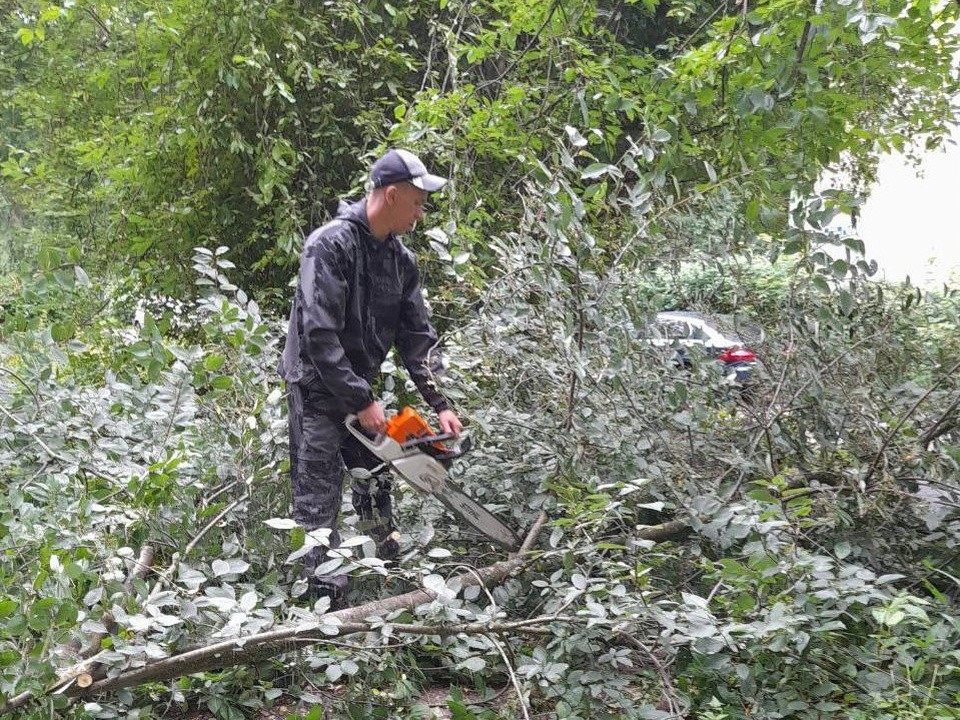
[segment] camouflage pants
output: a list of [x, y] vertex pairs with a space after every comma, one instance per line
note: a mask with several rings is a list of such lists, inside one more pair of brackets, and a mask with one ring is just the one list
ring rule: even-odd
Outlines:
[[[293, 519], [308, 530], [331, 528], [330, 547], [337, 547], [340, 542], [337, 521], [341, 506], [345, 468], [376, 469], [382, 462], [352, 437], [345, 427], [343, 414], [331, 411], [317, 394], [298, 384], [290, 383], [288, 388], [289, 446]], [[379, 541], [393, 531], [390, 475], [385, 472], [368, 479], [354, 479], [351, 488], [353, 505], [362, 520], [357, 529]], [[315, 569], [326, 560], [324, 548], [315, 548], [305, 559], [303, 575], [313, 579]]]

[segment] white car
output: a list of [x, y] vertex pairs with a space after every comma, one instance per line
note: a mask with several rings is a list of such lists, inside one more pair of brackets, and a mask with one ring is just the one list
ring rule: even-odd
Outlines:
[[641, 333], [644, 341], [655, 347], [673, 350], [672, 360], [679, 368], [692, 366], [691, 349], [697, 347], [723, 365], [727, 377], [740, 385], [749, 384], [757, 356], [736, 333], [726, 327], [726, 323], [720, 318], [707, 316], [694, 312], [674, 311], [657, 313], [653, 322]]

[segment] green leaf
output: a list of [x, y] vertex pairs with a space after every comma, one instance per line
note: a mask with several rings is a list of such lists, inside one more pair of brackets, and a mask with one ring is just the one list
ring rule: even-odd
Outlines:
[[451, 713], [451, 720], [478, 720], [477, 716], [468, 710], [466, 706], [460, 702], [452, 699], [447, 700], [447, 706]]
[[811, 282], [820, 292], [825, 293], [830, 293], [830, 287], [827, 281], [821, 276], [817, 275], [812, 278]]
[[19, 607], [19, 603], [12, 599], [8, 598], [0, 601], [0, 618], [6, 618], [13, 614]]
[[323, 707], [318, 705], [314, 705], [304, 716], [303, 720], [322, 720], [324, 714]]
[[617, 175], [620, 173], [615, 166], [602, 163], [594, 163], [584, 169], [581, 175], [581, 179], [592, 179], [607, 174]]
[[62, 342], [69, 340], [75, 335], [75, 324], [71, 321], [65, 321], [63, 322], [54, 323], [51, 327], [51, 336], [55, 341]]
[[839, 300], [841, 312], [848, 317], [853, 312], [854, 306], [854, 302], [853, 297], [849, 291], [843, 290], [839, 293]]
[[79, 265], [75, 265], [74, 269], [76, 280], [77, 285], [84, 287], [91, 287], [92, 284], [89, 277], [85, 271]]
[[717, 182], [717, 174], [712, 164], [705, 160], [704, 165], [706, 171], [710, 182], [715, 183]]
[[421, 582], [424, 588], [435, 594], [440, 595], [444, 594], [447, 590], [446, 582], [442, 576], [434, 574], [429, 574], [424, 576]]
[[585, 139], [577, 129], [572, 126], [566, 125], [565, 130], [574, 147], [582, 147], [586, 146], [588, 141]]
[[226, 360], [225, 356], [218, 354], [212, 354], [205, 358], [204, 363], [204, 367], [207, 371], [216, 372], [222, 368]]
[[834, 546], [834, 553], [838, 559], [843, 559], [849, 556], [852, 550], [851, 544], [846, 541], [841, 541]]
[[486, 666], [486, 661], [482, 658], [477, 656], [473, 656], [458, 664], [458, 668], [467, 670], [471, 672], [481, 672]]
[[212, 562], [211, 568], [215, 576], [220, 577], [242, 574], [248, 570], [250, 566], [249, 563], [238, 558], [232, 558], [225, 560], [218, 558]]
[[56, 618], [57, 623], [62, 626], [72, 626], [76, 624], [79, 614], [79, 609], [74, 603], [68, 600], [63, 600], [57, 609]]

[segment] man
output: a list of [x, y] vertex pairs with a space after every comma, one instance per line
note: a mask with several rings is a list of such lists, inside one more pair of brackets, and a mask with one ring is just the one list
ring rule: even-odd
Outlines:
[[[429, 173], [418, 157], [403, 149], [391, 149], [372, 165], [370, 176], [372, 188], [365, 199], [355, 203], [341, 202], [336, 218], [308, 236], [301, 255], [299, 279], [279, 371], [288, 388], [291, 478], [294, 519], [307, 529], [330, 528], [330, 547], [338, 547], [337, 517], [341, 504], [344, 467], [374, 469], [381, 463], [346, 431], [344, 417], [355, 413], [364, 430], [383, 434], [387, 423], [382, 405], [375, 397], [371, 386], [388, 352], [395, 347], [424, 400], [437, 412], [441, 432], [458, 436], [463, 426], [433, 381], [443, 371], [437, 336], [424, 305], [415, 258], [397, 236], [412, 231], [423, 216], [426, 197], [444, 186], [447, 180]], [[352, 482], [352, 502], [362, 521], [360, 528], [377, 542], [379, 557], [393, 560], [400, 551], [392, 519], [390, 481], [385, 475]], [[317, 578], [314, 571], [326, 558], [322, 547], [307, 556], [304, 569], [314, 595], [330, 597], [334, 605], [343, 604], [346, 577]]]

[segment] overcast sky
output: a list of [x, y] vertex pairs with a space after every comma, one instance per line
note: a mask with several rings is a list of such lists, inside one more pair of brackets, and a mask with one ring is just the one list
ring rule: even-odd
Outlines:
[[[857, 233], [864, 240], [867, 258], [877, 259], [882, 274], [887, 280], [898, 281], [908, 276], [915, 284], [933, 288], [939, 287], [952, 275], [960, 283], [960, 232], [957, 220], [960, 215], [960, 127], [954, 126], [951, 143], [947, 143], [945, 151], [927, 153], [918, 169], [898, 155], [890, 155], [881, 159], [877, 181], [863, 209]], [[953, 74], [960, 73], [960, 52], [953, 59]], [[952, 106], [960, 110], [960, 97], [956, 97]], [[954, 33], [960, 32], [960, 28], [954, 27]]]
[[[903, 280], [908, 274], [915, 285], [940, 286], [955, 268], [960, 273], [960, 232], [958, 220], [960, 213], [960, 144], [948, 145], [948, 151], [926, 154], [919, 169], [909, 164], [899, 155], [886, 156], [881, 161], [877, 182], [862, 210], [857, 232], [866, 245], [866, 257], [878, 260], [882, 274], [890, 281]], [[960, 143], [960, 131], [954, 131], [954, 140]]]

